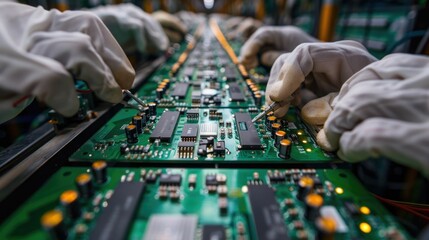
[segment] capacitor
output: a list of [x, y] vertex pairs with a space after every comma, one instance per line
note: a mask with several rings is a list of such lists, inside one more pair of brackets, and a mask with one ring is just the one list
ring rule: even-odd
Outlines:
[[148, 120], [150, 116], [150, 112], [149, 107], [145, 106], [147, 107], [143, 107], [142, 111], [143, 109], [143, 113], [145, 113], [146, 117], [146, 122]]
[[275, 137], [275, 147], [277, 147], [278, 148], [280, 144], [281, 140], [283, 140], [285, 137], [286, 136], [286, 132], [281, 130], [277, 131], [276, 130]]
[[316, 239], [319, 240], [333, 240], [335, 236], [336, 226], [336, 224], [335, 219], [328, 217], [321, 217], [317, 218], [315, 223], [316, 229]]
[[64, 218], [62, 212], [59, 210], [52, 210], [43, 214], [41, 218], [41, 224], [46, 231], [48, 232], [52, 239], [65, 239], [67, 238], [67, 234], [64, 223]]
[[86, 173], [83, 173], [76, 177], [75, 181], [78, 189], [79, 193], [80, 196], [86, 199], [88, 199], [92, 197], [94, 193], [92, 179], [91, 175]]
[[312, 178], [307, 176], [304, 176], [300, 178], [297, 184], [298, 185], [297, 198], [302, 201], [303, 201], [308, 194], [312, 191], [314, 186], [314, 182]]
[[137, 116], [133, 116], [132, 121], [133, 125], [135, 125], [137, 130], [137, 133], [140, 134], [143, 132], [142, 119], [142, 117], [138, 115]]
[[164, 88], [158, 88], [157, 87], [156, 92], [157, 99], [162, 99], [164, 94]]
[[310, 221], [315, 221], [318, 216], [319, 218], [320, 213], [319, 212], [320, 207], [323, 205], [323, 199], [321, 195], [314, 193], [309, 193], [305, 198], [305, 212], [304, 216]]
[[156, 106], [157, 107], [156, 103], [152, 102], [148, 104], [149, 108], [149, 115], [151, 116], [155, 116], [157, 115], [156, 110], [157, 110]]
[[163, 79], [163, 81], [161, 82], [165, 83], [167, 88], [170, 86], [170, 80], [168, 79]]
[[137, 143], [138, 141], [138, 134], [136, 125], [133, 124], [129, 124], [125, 129], [125, 133], [127, 138], [127, 142], [132, 144], [133, 143]]
[[64, 208], [66, 213], [73, 219], [80, 217], [81, 213], [81, 207], [79, 203], [79, 195], [77, 191], [73, 190], [68, 190], [63, 192], [60, 196], [60, 200], [61, 204]]
[[143, 112], [140, 112], [139, 115], [142, 119], [142, 130], [145, 126], [146, 128], [146, 125], [149, 119], [149, 116]]
[[98, 184], [102, 184], [106, 182], [107, 180], [107, 164], [105, 161], [99, 160], [100, 161], [95, 161], [92, 165], [92, 172], [95, 179], [95, 182]]
[[274, 139], [275, 139], [275, 133], [280, 130], [281, 125], [278, 123], [273, 123], [271, 126], [271, 138]]
[[290, 140], [288, 139], [284, 139], [280, 141], [279, 148], [279, 157], [285, 159], [286, 159], [290, 158], [291, 148], [292, 144]]
[[267, 129], [271, 131], [272, 124], [275, 123], [275, 122], [277, 118], [275, 116], [271, 115], [272, 116], [268, 116], [266, 120], [266, 125]]

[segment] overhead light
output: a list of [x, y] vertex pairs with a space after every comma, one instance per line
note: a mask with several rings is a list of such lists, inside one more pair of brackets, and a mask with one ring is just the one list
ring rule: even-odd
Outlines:
[[214, 0], [204, 0], [204, 5], [206, 9], [212, 9], [214, 5]]

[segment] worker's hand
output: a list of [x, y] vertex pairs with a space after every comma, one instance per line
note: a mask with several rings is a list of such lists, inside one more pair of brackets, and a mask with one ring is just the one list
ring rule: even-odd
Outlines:
[[[239, 60], [248, 69], [256, 67], [261, 63], [267, 66], [271, 66], [274, 62], [281, 54], [293, 51], [300, 43], [317, 42], [319, 41], [296, 27], [290, 26], [280, 27], [266, 26], [258, 29], [241, 48]], [[259, 60], [258, 56], [261, 56]]]
[[203, 15], [194, 13], [189, 11], [185, 11], [183, 10], [176, 13], [175, 14], [176, 18], [177, 16], [185, 26], [192, 27], [194, 24], [198, 24], [205, 19]]
[[429, 57], [404, 54], [392, 54], [366, 67], [354, 75], [345, 83], [333, 105], [333, 111], [326, 122], [324, 127], [317, 136], [317, 141], [325, 150], [332, 151], [338, 150], [338, 156], [345, 161], [355, 162], [365, 160], [371, 157], [383, 156], [405, 165], [419, 169], [429, 176], [429, 86]]
[[188, 30], [184, 23], [177, 17], [173, 15], [163, 11], [157, 11], [153, 13], [152, 14], [152, 15], [161, 25], [164, 31], [172, 43], [180, 43], [184, 38]]
[[[309, 123], [318, 125], [323, 124], [330, 112], [330, 103], [345, 81], [355, 73], [376, 60], [360, 43], [353, 41], [341, 41], [330, 43], [305, 43], [298, 46], [290, 53], [286, 53], [277, 59], [272, 68], [266, 90], [266, 100], [268, 105], [274, 101], [279, 103], [280, 107], [273, 113], [278, 117], [282, 117], [286, 114], [290, 104], [300, 106], [307, 104], [302, 110], [302, 115]], [[318, 97], [323, 97], [319, 99], [314, 99]]]
[[110, 30], [125, 52], [130, 52], [139, 51], [140, 53], [152, 55], [159, 55], [166, 51], [169, 45], [169, 41], [160, 24], [150, 15], [146, 13], [140, 8], [132, 4], [121, 4], [115, 5], [102, 6], [89, 10], [99, 16], [109, 29]]
[[36, 8], [25, 5], [13, 3], [0, 3], [0, 112], [0, 122], [10, 119], [19, 113], [34, 97], [48, 105], [65, 116], [71, 116], [77, 112], [79, 105], [73, 79], [79, 79], [87, 82], [89, 86], [100, 99], [113, 103], [120, 102], [122, 98], [122, 89], [129, 89], [133, 82], [135, 73], [124, 52], [109, 31], [98, 17], [90, 12], [72, 11], [60, 12], [56, 10], [47, 11], [40, 7]]
[[228, 31], [230, 32], [226, 35], [230, 40], [241, 38], [239, 39], [247, 40], [253, 33], [257, 31], [257, 29], [263, 26], [262, 22], [256, 19], [249, 17], [245, 18], [243, 18], [240, 22]]

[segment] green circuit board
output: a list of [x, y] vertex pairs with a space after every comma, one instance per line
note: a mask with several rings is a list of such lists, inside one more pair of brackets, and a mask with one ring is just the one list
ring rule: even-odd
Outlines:
[[[250, 125], [254, 125], [256, 130], [254, 134], [256, 142], [250, 142], [255, 149], [243, 149], [242, 142], [246, 140], [247, 135], [240, 136], [239, 131], [246, 133], [250, 132], [239, 129], [240, 125], [235, 117], [238, 113], [242, 115], [247, 115], [252, 118], [258, 113], [257, 109], [246, 108], [222, 109], [197, 108], [193, 109], [177, 108], [170, 109], [158, 108], [156, 118], [154, 115], [153, 122], [149, 121], [138, 136], [138, 142], [131, 144], [127, 143], [127, 138], [125, 132], [126, 127], [138, 111], [131, 108], [121, 110], [106, 124], [74, 153], [70, 159], [74, 161], [95, 161], [101, 159], [111, 162], [130, 162], [134, 163], [153, 162], [192, 163], [196, 161], [210, 163], [214, 162], [225, 163], [231, 162], [238, 163], [254, 162], [265, 163], [324, 163], [337, 160], [334, 155], [326, 153], [317, 146], [305, 124], [301, 120], [297, 109], [291, 108], [280, 129], [285, 131], [292, 143], [290, 158], [280, 158], [279, 153], [279, 148], [275, 146], [275, 141], [272, 137], [272, 131], [268, 128], [265, 120], [261, 120], [255, 123], [244, 122]], [[177, 119], [177, 126], [171, 125], [173, 129], [168, 139], [152, 139], [153, 133], [158, 132], [157, 125], [162, 125], [166, 121], [160, 120], [166, 113], [176, 113]], [[218, 142], [225, 146], [218, 152], [215, 147]], [[209, 137], [213, 138], [211, 144], [206, 142]], [[193, 133], [186, 135], [187, 129], [191, 129]], [[187, 148], [180, 148], [181, 144], [186, 144]], [[159, 132], [165, 132], [163, 126]], [[195, 114], [190, 115], [194, 110]]]
[[[62, 213], [63, 221], [61, 231], [71, 239], [99, 239], [103, 236], [107, 239], [283, 239], [313, 239], [321, 236], [314, 219], [329, 217], [335, 221], [336, 231], [330, 233], [334, 239], [409, 239], [408, 235], [384, 208], [359, 182], [348, 170], [282, 169], [275, 170], [247, 169], [236, 170], [228, 169], [166, 169], [144, 168], [108, 168], [105, 183], [95, 184], [98, 178], [93, 174], [93, 193], [84, 197], [74, 180], [82, 173], [90, 173], [92, 169], [81, 167], [63, 167], [57, 172], [11, 216], [1, 226], [0, 239], [48, 239], [48, 233], [40, 225], [41, 215], [52, 209], [59, 209]], [[75, 190], [79, 193], [77, 214], [72, 219], [70, 209], [59, 203], [59, 197], [65, 190]], [[312, 215], [315, 209], [307, 207], [309, 195], [317, 195], [323, 199], [323, 203], [316, 206], [321, 215]], [[314, 185], [310, 190], [303, 192], [298, 182], [311, 179]], [[272, 238], [266, 238], [270, 233]]]

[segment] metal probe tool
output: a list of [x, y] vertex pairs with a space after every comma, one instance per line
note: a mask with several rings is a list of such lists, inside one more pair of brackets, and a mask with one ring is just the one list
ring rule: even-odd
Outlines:
[[279, 103], [278, 102], [274, 102], [268, 106], [264, 111], [260, 113], [255, 117], [252, 120], [253, 123], [260, 119], [266, 115], [270, 112], [275, 110], [279, 105]]
[[128, 90], [123, 90], [123, 92], [136, 101], [141, 107], [145, 107], [147, 105], [144, 102], [135, 96]]

